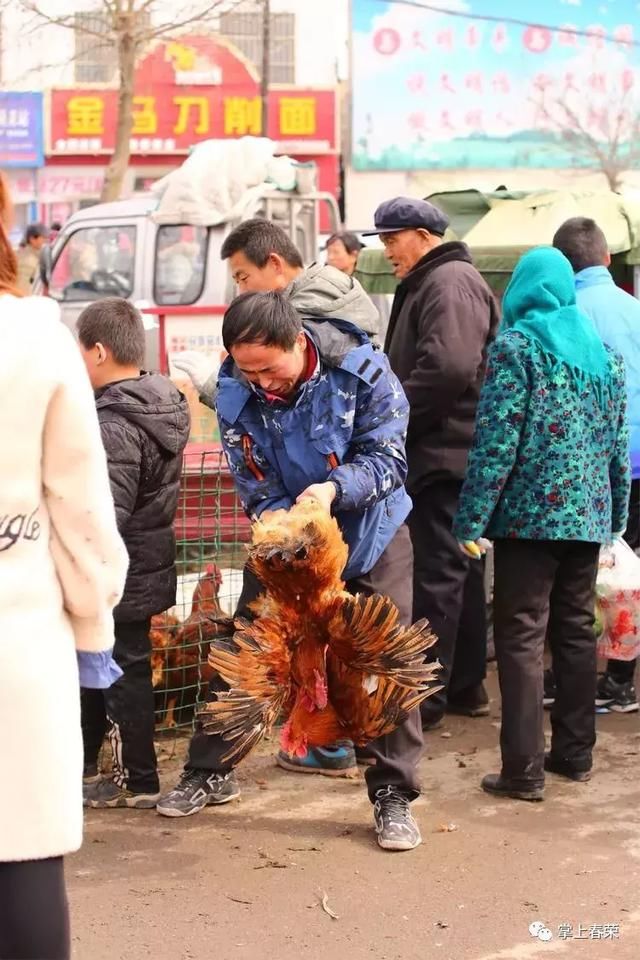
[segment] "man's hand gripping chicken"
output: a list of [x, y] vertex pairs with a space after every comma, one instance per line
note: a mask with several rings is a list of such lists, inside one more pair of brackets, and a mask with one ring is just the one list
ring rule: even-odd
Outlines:
[[386, 596], [349, 595], [341, 578], [349, 553], [337, 524], [318, 501], [306, 496], [289, 511], [279, 510], [266, 516], [254, 526], [248, 564], [267, 590], [253, 605], [254, 621], [237, 620], [233, 643], [213, 642], [208, 661], [231, 688], [203, 707], [200, 717], [206, 732], [220, 734], [230, 743], [225, 760], [237, 762], [253, 748], [282, 714], [287, 720], [281, 731], [281, 747], [292, 756], [304, 756], [308, 747], [329, 745], [346, 738], [361, 746], [394, 730], [416, 706], [438, 689], [438, 663], [425, 663], [425, 650], [436, 641], [425, 619], [408, 628], [398, 625], [398, 610]]

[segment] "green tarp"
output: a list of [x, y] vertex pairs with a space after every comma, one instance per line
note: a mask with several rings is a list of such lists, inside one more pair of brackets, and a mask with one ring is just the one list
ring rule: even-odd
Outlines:
[[[624, 265], [640, 265], [640, 201], [605, 191], [540, 191], [532, 193], [510, 193], [507, 189], [485, 194], [475, 190], [438, 192], [426, 198], [444, 210], [450, 218], [451, 227], [444, 239], [460, 239], [469, 245], [476, 265], [495, 292], [502, 293], [520, 256], [533, 246], [550, 243], [557, 228], [567, 219], [574, 216], [590, 217], [597, 221], [606, 234], [610, 250], [614, 256], [614, 274], [624, 270]], [[359, 255], [356, 275], [369, 293], [393, 293], [397, 284], [382, 250], [364, 248]]]

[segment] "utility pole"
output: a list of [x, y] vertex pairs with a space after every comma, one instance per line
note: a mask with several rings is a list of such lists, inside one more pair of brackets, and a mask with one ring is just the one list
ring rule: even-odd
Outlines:
[[269, 133], [268, 125], [269, 107], [269, 95], [270, 53], [270, 0], [262, 0], [262, 60], [261, 83], [261, 104], [262, 136], [266, 137]]

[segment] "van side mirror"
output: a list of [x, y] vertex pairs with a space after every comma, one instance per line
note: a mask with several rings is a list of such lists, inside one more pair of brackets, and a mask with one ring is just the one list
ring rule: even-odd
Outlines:
[[50, 283], [52, 271], [52, 249], [50, 244], [46, 244], [41, 248], [39, 265], [41, 282], [46, 287], [48, 287]]

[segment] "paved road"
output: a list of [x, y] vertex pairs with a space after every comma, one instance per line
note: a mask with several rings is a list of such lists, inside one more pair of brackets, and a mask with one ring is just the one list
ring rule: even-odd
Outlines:
[[[268, 749], [241, 767], [242, 800], [180, 821], [159, 818], [154, 812], [92, 811], [87, 815], [85, 848], [67, 863], [73, 913], [74, 957], [80, 960], [347, 960], [539, 960], [547, 956], [579, 960], [637, 960], [640, 954], [640, 787], [638, 783], [639, 717], [604, 716], [598, 719], [597, 773], [589, 784], [574, 784], [549, 776], [543, 805], [494, 800], [478, 790], [480, 776], [497, 768], [498, 702], [492, 675], [492, 718], [472, 721], [455, 718], [429, 737], [422, 767], [425, 796], [414, 806], [423, 831], [424, 845], [409, 854], [380, 852], [372, 838], [370, 813], [363, 782], [286, 774], [274, 766]], [[544, 922], [554, 937], [547, 943], [531, 936], [528, 927], [534, 921]], [[176, 759], [162, 761], [163, 779], [170, 784], [180, 766]], [[620, 924], [618, 939], [596, 939], [605, 924]], [[573, 938], [559, 939], [562, 923], [571, 924]], [[337, 920], [321, 909], [323, 895]]]

